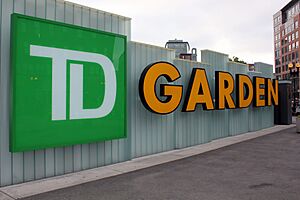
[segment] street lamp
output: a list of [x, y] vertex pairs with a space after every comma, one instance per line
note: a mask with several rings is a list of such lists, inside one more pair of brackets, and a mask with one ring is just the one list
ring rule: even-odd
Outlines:
[[290, 73], [290, 79], [293, 76], [292, 80], [293, 84], [293, 102], [292, 109], [293, 113], [296, 113], [296, 106], [297, 108], [296, 101], [296, 96], [298, 92], [296, 88], [296, 79], [300, 78], [299, 77], [299, 72], [300, 64], [298, 61], [295, 66], [296, 68], [296, 70], [294, 70], [293, 71], [294, 65], [293, 63], [289, 63], [288, 66]]

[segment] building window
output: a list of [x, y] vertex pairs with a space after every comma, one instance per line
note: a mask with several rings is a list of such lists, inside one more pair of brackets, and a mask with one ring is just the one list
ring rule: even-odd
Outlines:
[[295, 44], [295, 48], [298, 48], [299, 46], [299, 42], [298, 40]]
[[295, 27], [297, 30], [298, 26], [298, 21], [295, 21]]
[[298, 30], [295, 34], [296, 39], [298, 39], [299, 35]]
[[293, 32], [292, 36], [292, 40], [295, 40], [295, 34]]
[[279, 54], [279, 50], [276, 50], [275, 53], [275, 57], [278, 58], [280, 53]]
[[280, 36], [276, 34], [275, 37], [275, 41], [278, 41], [280, 37], [278, 37]]

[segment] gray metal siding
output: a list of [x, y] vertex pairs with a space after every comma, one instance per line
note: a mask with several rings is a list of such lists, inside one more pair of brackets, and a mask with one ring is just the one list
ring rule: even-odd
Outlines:
[[[261, 125], [260, 129], [265, 128], [272, 126], [274, 123], [274, 107], [272, 106], [270, 107], [265, 107], [261, 108]], [[273, 66], [268, 64], [257, 62], [258, 63], [254, 63], [255, 67], [255, 69], [259, 72], [261, 72], [261, 76], [264, 77], [273, 79]]]
[[202, 107], [198, 105], [195, 112], [181, 112], [184, 98], [186, 96], [186, 92], [190, 79], [193, 68], [202, 68], [206, 70], [208, 80], [211, 87], [214, 84], [212, 75], [213, 69], [210, 65], [178, 59], [174, 60], [174, 64], [179, 70], [182, 76], [180, 80], [178, 80], [176, 84], [179, 84], [184, 86], [183, 98], [180, 106], [175, 113], [175, 122], [176, 144], [176, 148], [182, 148], [199, 144], [206, 143], [211, 141], [212, 127], [212, 120], [213, 122], [212, 113], [213, 111], [203, 111]]
[[[241, 134], [247, 132], [248, 132], [249, 128], [248, 119], [248, 108], [245, 109], [240, 109], [228, 110], [229, 124], [229, 135], [234, 135]], [[234, 78], [235, 79], [236, 74], [243, 74], [247, 75], [248, 70], [248, 66], [246, 65], [241, 64], [232, 62], [228, 62], [228, 70], [232, 75]], [[236, 92], [234, 91], [233, 95], [232, 95], [235, 102], [236, 104]]]
[[131, 76], [129, 86], [130, 96], [132, 97], [130, 101], [131, 109], [130, 108], [131, 116], [131, 148], [132, 158], [156, 153], [174, 149], [175, 143], [175, 138], [173, 125], [174, 123], [174, 114], [164, 115], [165, 116], [154, 114], [145, 109], [140, 100], [138, 90], [139, 79], [144, 68], [150, 64], [159, 61], [165, 61], [172, 62], [175, 57], [174, 51], [150, 45], [135, 42], [131, 42], [131, 64], [130, 68], [131, 72]]
[[[182, 148], [199, 144], [205, 143], [218, 138], [236, 135], [248, 132], [270, 127], [274, 125], [273, 118], [273, 107], [256, 108], [252, 106], [245, 109], [237, 109], [229, 110], [229, 109], [217, 111], [203, 111], [202, 106], [197, 106], [196, 111], [191, 113], [185, 113], [181, 112], [182, 104], [175, 113], [176, 148]], [[206, 71], [209, 84], [210, 85], [213, 99], [215, 95], [215, 71], [228, 71], [235, 78], [235, 74], [243, 74], [248, 75], [249, 73], [251, 78], [254, 75], [266, 77], [271, 77], [272, 66], [260, 64], [263, 66], [257, 69], [263, 72], [248, 72], [248, 66], [240, 63], [228, 62], [228, 57], [227, 55], [207, 50], [201, 51], [202, 59], [202, 63], [178, 59], [174, 60], [174, 65], [177, 66], [182, 76], [180, 80], [175, 83], [184, 85], [184, 92], [183, 96], [185, 97], [188, 84], [191, 76], [192, 68], [204, 68]], [[234, 90], [232, 96], [236, 103], [236, 92]]]
[[[213, 111], [212, 110], [212, 115], [213, 121], [215, 125], [211, 127], [211, 139], [216, 139], [225, 137], [229, 136], [229, 125], [228, 110], [221, 111], [217, 110]], [[208, 50], [202, 50], [201, 53], [201, 62], [206, 63], [210, 63], [208, 64], [212, 65], [213, 71], [212, 70], [213, 76], [213, 80], [215, 80], [215, 71], [228, 71], [227, 66], [228, 59], [228, 55], [215, 52]], [[211, 89], [213, 98], [215, 98], [215, 84], [211, 84]]]
[[[262, 108], [258, 108], [253, 106], [253, 103], [252, 106], [248, 108], [249, 116], [248, 121], [249, 119], [249, 131], [256, 131], [261, 129], [262, 127]], [[254, 76], [263, 76], [261, 72], [249, 72], [248, 74], [251, 78], [252, 80]]]

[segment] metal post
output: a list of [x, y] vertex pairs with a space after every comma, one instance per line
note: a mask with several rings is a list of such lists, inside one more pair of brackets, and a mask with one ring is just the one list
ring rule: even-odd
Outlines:
[[[295, 87], [296, 83], [295, 82], [295, 75], [294, 77], [295, 72], [292, 71], [292, 68], [294, 68], [289, 66], [290, 74], [290, 78], [292, 81], [293, 86], [292, 90], [293, 100], [292, 109], [292, 113], [295, 113], [296, 111], [296, 102]], [[297, 70], [298, 72], [298, 69]]]
[[292, 77], [293, 87], [293, 99], [292, 112], [295, 113], [296, 113], [297, 104], [296, 103], [296, 95], [299, 99], [297, 92], [298, 93], [297, 89], [296, 88], [296, 80], [300, 79], [299, 78], [299, 67], [296, 67], [296, 70], [297, 71], [293, 72], [291, 67], [290, 69], [290, 80]]
[[294, 74], [293, 79], [293, 113], [296, 113], [296, 77]]
[[[298, 85], [296, 88], [296, 82], [297, 84], [296, 80], [300, 80], [299, 79], [299, 67], [296, 67], [297, 71], [296, 70], [295, 84], [294, 82], [295, 91], [295, 95], [298, 99], [298, 101], [300, 100], [299, 99], [298, 90], [297, 89], [299, 85], [299, 81], [298, 81]], [[296, 113], [297, 109], [298, 106], [295, 101], [295, 111]], [[300, 103], [298, 102], [298, 104]]]

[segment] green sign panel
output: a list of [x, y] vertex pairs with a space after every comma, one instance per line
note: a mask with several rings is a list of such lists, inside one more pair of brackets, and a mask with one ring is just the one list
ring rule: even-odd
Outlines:
[[12, 16], [11, 45], [12, 95], [10, 147], [12, 152], [16, 152], [77, 144], [81, 144], [126, 137], [126, 36], [118, 35], [51, 21], [14, 14]]

